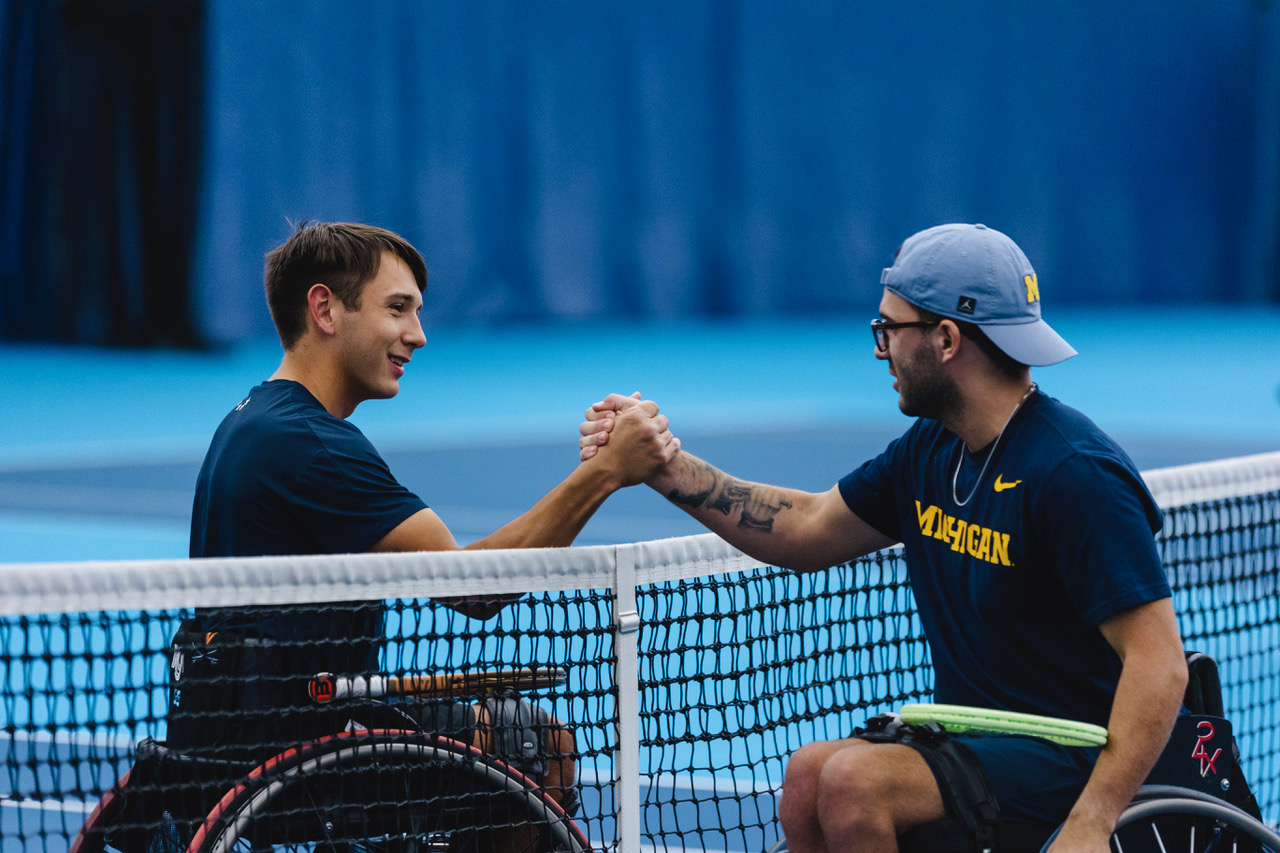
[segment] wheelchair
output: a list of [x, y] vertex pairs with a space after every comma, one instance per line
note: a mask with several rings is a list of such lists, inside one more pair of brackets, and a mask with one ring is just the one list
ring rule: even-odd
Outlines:
[[320, 737], [287, 749], [263, 761], [230, 760], [180, 752], [148, 737], [138, 744], [134, 766], [103, 796], [70, 846], [71, 853], [103, 853], [108, 847], [127, 853], [231, 853], [235, 851], [384, 851], [388, 853], [469, 853], [492, 849], [496, 833], [519, 833], [530, 839], [530, 850], [545, 853], [586, 853], [591, 845], [573, 820], [537, 783], [499, 759], [465, 743], [425, 731], [392, 705], [369, 701], [354, 710], [361, 727]]
[[[1124, 853], [1280, 853], [1280, 835], [1264, 823], [1240, 767], [1240, 759], [1229, 721], [1225, 718], [1216, 664], [1206, 655], [1191, 651], [1187, 656], [1190, 677], [1184, 705], [1189, 712], [1178, 718], [1169, 742], [1148, 778], [1119, 818], [1111, 840], [1112, 850]], [[901, 853], [971, 853], [982, 848], [957, 820], [950, 817], [912, 829], [898, 838]], [[1047, 850], [1062, 827], [1002, 821], [995, 826], [991, 853], [1034, 853]], [[782, 838], [769, 853], [785, 853], [787, 846]]]

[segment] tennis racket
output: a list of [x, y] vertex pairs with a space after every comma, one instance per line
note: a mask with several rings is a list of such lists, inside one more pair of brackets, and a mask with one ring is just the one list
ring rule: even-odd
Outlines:
[[898, 715], [903, 723], [914, 725], [938, 723], [951, 733], [976, 732], [1037, 736], [1066, 746], [1105, 746], [1107, 742], [1107, 730], [1103, 727], [1087, 723], [1023, 713], [943, 704], [911, 704], [902, 707]]
[[317, 674], [309, 681], [308, 692], [312, 700], [318, 704], [326, 704], [333, 701], [354, 698], [381, 698], [391, 696], [414, 695], [432, 697], [444, 697], [483, 694], [506, 688], [525, 691], [561, 686], [567, 682], [567, 672], [559, 668], [521, 668], [448, 673], [436, 675], [408, 675], [404, 676], [372, 675], [338, 676], [328, 673]]

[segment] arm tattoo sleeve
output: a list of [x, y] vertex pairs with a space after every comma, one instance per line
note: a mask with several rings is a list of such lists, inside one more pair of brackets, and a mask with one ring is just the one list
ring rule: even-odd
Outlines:
[[770, 487], [751, 484], [728, 476], [699, 459], [693, 478], [695, 482], [688, 491], [674, 490], [668, 492], [667, 498], [674, 503], [694, 509], [704, 507], [730, 517], [736, 510], [740, 512], [738, 527], [765, 533], [772, 532], [775, 516], [784, 509], [791, 508], [793, 504]]

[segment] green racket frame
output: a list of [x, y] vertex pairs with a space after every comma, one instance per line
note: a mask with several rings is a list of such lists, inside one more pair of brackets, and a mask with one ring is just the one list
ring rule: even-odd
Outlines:
[[939, 723], [948, 731], [958, 733], [967, 732], [1024, 735], [1039, 737], [1067, 746], [1101, 747], [1107, 744], [1107, 730], [1103, 727], [1087, 723], [1030, 714], [945, 704], [910, 704], [902, 707], [899, 713], [902, 722], [913, 725]]

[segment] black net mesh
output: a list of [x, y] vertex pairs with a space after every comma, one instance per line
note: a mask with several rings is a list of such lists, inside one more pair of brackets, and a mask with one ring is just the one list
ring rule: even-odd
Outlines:
[[1280, 702], [1280, 595], [1277, 586], [1280, 569], [1280, 492], [1271, 492], [1194, 504], [1166, 511], [1161, 550], [1174, 592], [1174, 602], [1185, 647], [1206, 653], [1218, 662], [1225, 710], [1239, 742], [1245, 772], [1265, 817], [1280, 817], [1280, 724], [1276, 705]]

